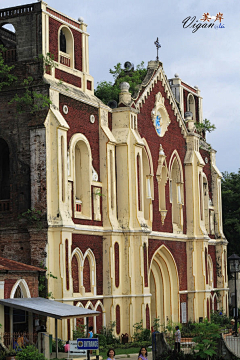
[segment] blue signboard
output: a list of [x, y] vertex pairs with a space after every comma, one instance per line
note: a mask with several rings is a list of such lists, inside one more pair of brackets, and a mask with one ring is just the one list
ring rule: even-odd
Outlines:
[[97, 350], [99, 348], [98, 339], [94, 338], [82, 338], [77, 339], [77, 348], [83, 350]]

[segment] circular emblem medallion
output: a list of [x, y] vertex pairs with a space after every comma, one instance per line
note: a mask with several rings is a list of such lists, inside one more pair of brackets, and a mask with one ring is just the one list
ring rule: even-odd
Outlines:
[[67, 105], [63, 105], [63, 112], [64, 114], [68, 114], [68, 109]]
[[93, 125], [95, 122], [95, 116], [94, 115], [90, 115], [90, 121]]

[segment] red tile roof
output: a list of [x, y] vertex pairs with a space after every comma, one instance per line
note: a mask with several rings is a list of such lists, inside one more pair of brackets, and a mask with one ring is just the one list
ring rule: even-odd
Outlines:
[[33, 272], [42, 271], [40, 272], [46, 271], [45, 269], [29, 265], [28, 265], [15, 261], [1, 257], [0, 258], [0, 272], [5, 271], [9, 271], [13, 272], [15, 271], [17, 272], [22, 271], [29, 272]]

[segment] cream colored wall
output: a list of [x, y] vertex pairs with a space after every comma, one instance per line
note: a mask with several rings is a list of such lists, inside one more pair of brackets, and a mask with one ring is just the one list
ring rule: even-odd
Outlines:
[[[167, 234], [152, 232], [152, 217], [145, 219], [144, 208], [147, 203], [151, 215], [152, 199], [147, 199], [144, 189], [147, 172], [152, 176], [156, 176], [150, 168], [146, 170], [145, 148], [148, 148], [146, 140], [141, 138], [132, 120], [137, 118], [137, 111], [130, 107], [117, 108], [112, 111], [112, 132], [108, 126], [108, 108], [100, 104], [99, 111], [100, 163], [101, 183], [96, 183], [102, 190], [103, 228], [97, 226], [92, 233], [91, 228], [73, 224], [71, 217], [71, 198], [68, 180], [73, 180], [73, 166], [71, 152], [67, 155], [67, 136], [68, 126], [58, 110], [59, 94], [51, 89], [51, 98], [57, 108], [52, 107], [45, 122], [47, 150], [47, 173], [48, 231], [48, 250], [47, 263], [48, 271], [57, 276], [57, 280], [49, 278], [49, 289], [55, 298], [73, 305], [73, 296], [71, 266], [71, 248], [73, 231], [83, 234], [96, 233], [103, 236], [103, 298], [106, 324], [116, 320], [116, 306], [120, 305], [121, 321], [121, 333], [133, 334], [133, 324], [143, 319], [144, 327], [146, 323], [145, 310], [148, 303], [150, 314], [160, 316], [161, 322], [170, 319], [176, 322], [180, 321], [180, 308], [179, 277], [174, 259], [165, 247], [158, 249], [154, 255], [148, 271], [148, 287], [144, 287], [144, 256], [143, 247], [145, 243], [148, 251], [148, 239], [153, 236], [157, 239], [172, 241], [181, 241], [186, 243], [187, 261], [187, 287], [180, 292], [188, 295], [188, 320], [196, 320], [207, 315], [206, 303], [212, 289], [206, 284], [205, 251], [209, 244], [216, 245], [218, 258], [223, 272], [223, 254], [226, 247], [226, 239], [210, 240], [206, 231], [205, 216], [200, 220], [200, 206], [204, 207], [204, 203], [199, 201], [199, 174], [203, 175], [204, 162], [199, 151], [199, 136], [190, 131], [186, 138], [187, 150], [182, 171], [185, 175], [186, 206], [187, 216], [187, 235], [179, 234]], [[212, 153], [212, 162], [214, 169], [214, 190], [213, 208], [218, 217], [217, 230], [222, 237], [221, 218], [221, 209], [219, 184], [220, 174], [217, 170]], [[115, 284], [115, 269], [114, 246], [116, 241], [119, 245], [119, 288]], [[142, 210], [138, 210], [137, 159], [138, 154], [141, 166], [140, 178], [141, 184]], [[220, 289], [221, 299], [227, 294], [227, 280], [219, 274], [217, 287]], [[68, 248], [69, 290], [66, 289], [66, 263], [65, 242], [68, 238]], [[62, 198], [62, 140], [64, 145], [64, 202]], [[59, 333], [64, 337], [68, 336], [66, 322], [59, 323]], [[151, 289], [155, 280], [156, 287], [156, 302], [152, 302]], [[54, 322], [49, 320], [49, 331], [54, 333]], [[67, 156], [69, 156], [70, 171], [67, 170]], [[84, 299], [85, 295], [82, 291], [78, 300]], [[71, 321], [71, 330], [75, 322]], [[220, 305], [225, 306], [223, 300]]]

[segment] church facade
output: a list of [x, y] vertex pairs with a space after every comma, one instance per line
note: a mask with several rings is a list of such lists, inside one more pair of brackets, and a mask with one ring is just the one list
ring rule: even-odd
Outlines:
[[[0, 175], [1, 187], [0, 210], [0, 242], [1, 256], [33, 266], [47, 266], [48, 292], [58, 301], [99, 311], [100, 315], [91, 321], [95, 332], [112, 321], [116, 322], [115, 332], [117, 336], [123, 333], [133, 334], [133, 325], [143, 319], [143, 327], [151, 328], [154, 318], [161, 318], [159, 323], [197, 321], [210, 315], [211, 310], [221, 309], [228, 313], [227, 242], [222, 231], [221, 174], [216, 166], [215, 151], [196, 131], [194, 123], [202, 123], [202, 100], [199, 89], [186, 83], [177, 75], [167, 80], [161, 61], [149, 61], [146, 75], [135, 98], [130, 95], [128, 83], [122, 83], [118, 106], [113, 109], [102, 103], [94, 94], [94, 80], [89, 72], [87, 25], [83, 22], [74, 20], [42, 2], [0, 10], [0, 41], [7, 50], [3, 54], [6, 63], [15, 66], [12, 72], [18, 75], [18, 84], [3, 88], [0, 93], [1, 112], [0, 121]], [[51, 101], [50, 108], [19, 109], [16, 102], [9, 104], [15, 94], [23, 95], [26, 89], [21, 82], [31, 76], [31, 89], [34, 102], [38, 101], [33, 92], [49, 97]], [[63, 339], [69, 339], [76, 324], [76, 320], [63, 320], [58, 327]], [[48, 331], [54, 334], [54, 324], [48, 321]], [[35, 296], [26, 280], [24, 286], [29, 288], [28, 296]], [[16, 33], [6, 29], [5, 24], [12, 24]]]

